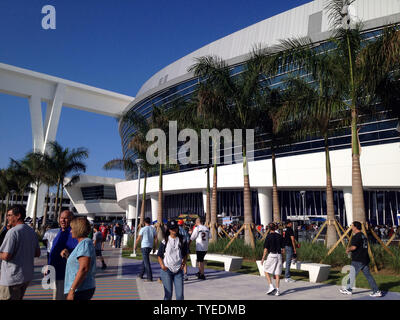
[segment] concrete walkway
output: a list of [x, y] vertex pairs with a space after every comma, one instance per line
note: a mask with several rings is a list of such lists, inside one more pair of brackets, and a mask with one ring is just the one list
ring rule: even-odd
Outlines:
[[[264, 277], [207, 269], [205, 273], [207, 280], [198, 280], [195, 274], [198, 270], [188, 266], [189, 280], [184, 282], [184, 292], [185, 300], [400, 300], [400, 293], [389, 292], [383, 298], [376, 298], [368, 297], [371, 291], [367, 289], [355, 289], [352, 296], [343, 295], [339, 292], [340, 286], [320, 284], [315, 284], [303, 281], [298, 281], [294, 283], [286, 283], [282, 280], [280, 286], [281, 296], [270, 296], [265, 294], [267, 287], [267, 282]], [[141, 268], [141, 260], [122, 258], [120, 249], [116, 249], [106, 246], [106, 250], [103, 252], [108, 268], [104, 271], [98, 268], [96, 276], [96, 289], [93, 300], [162, 300], [164, 296], [163, 285], [158, 281], [160, 270], [159, 263], [152, 262], [153, 277], [156, 281], [146, 282], [136, 277]], [[35, 260], [35, 279], [28, 288], [24, 299], [33, 300], [52, 300], [52, 290], [44, 290], [41, 285], [42, 276], [40, 270], [46, 262], [46, 253], [42, 250], [42, 257]], [[100, 266], [99, 260], [96, 266]]]
[[[119, 267], [122, 266], [121, 249], [116, 249], [106, 246], [103, 255], [108, 268], [102, 271], [100, 261], [97, 261], [96, 284], [96, 289], [92, 300], [139, 300], [139, 293], [137, 288], [136, 277], [129, 273], [129, 269], [125, 271], [125, 275], [122, 274], [123, 268]], [[35, 259], [35, 270], [34, 279], [28, 288], [24, 297], [24, 300], [52, 300], [52, 290], [47, 290], [43, 289], [41, 284], [43, 277], [41, 270], [44, 265], [47, 264], [46, 251], [42, 250], [41, 258]]]
[[[384, 297], [378, 298], [369, 297], [371, 290], [365, 289], [355, 289], [352, 296], [343, 295], [339, 292], [340, 286], [336, 286], [317, 283], [315, 284], [303, 281], [298, 281], [294, 283], [287, 283], [281, 280], [280, 285], [281, 296], [266, 295], [267, 285], [267, 280], [263, 277], [255, 275], [251, 275], [206, 269], [205, 273], [207, 280], [198, 280], [195, 274], [198, 270], [189, 266], [188, 270], [189, 280], [184, 282], [184, 292], [185, 300], [400, 300], [400, 293], [388, 292]], [[141, 279], [137, 279], [137, 286], [139, 291], [140, 299], [145, 300], [162, 300], [164, 296], [163, 286], [159, 281], [145, 282]], [[125, 267], [137, 271], [139, 270], [140, 262], [136, 260], [124, 259]], [[158, 263], [152, 263], [153, 277], [157, 280], [160, 270]]]

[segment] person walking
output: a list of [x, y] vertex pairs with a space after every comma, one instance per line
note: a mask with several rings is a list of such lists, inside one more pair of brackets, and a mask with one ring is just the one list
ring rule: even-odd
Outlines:
[[291, 221], [287, 220], [285, 226], [282, 231], [283, 231], [283, 241], [285, 249], [286, 261], [285, 278], [285, 282], [290, 283], [296, 282], [295, 281], [295, 280], [291, 278], [290, 268], [292, 259], [294, 259], [295, 255], [297, 255], [296, 249], [296, 245], [294, 232], [292, 227], [293, 225]]
[[107, 226], [103, 223], [102, 222], [99, 228], [99, 230], [102, 234], [103, 239], [102, 242], [102, 250], [104, 250], [104, 244], [107, 238], [108, 230]]
[[[186, 228], [184, 220], [180, 220], [178, 221], [179, 229], [179, 233], [184, 239], [188, 244], [187, 249], [188, 247], [187, 256], [190, 254], [190, 242], [191, 244], [190, 236]], [[187, 264], [185, 264], [184, 271], [184, 281], [188, 281], [187, 268]]]
[[93, 230], [94, 232], [93, 238], [93, 242], [95, 249], [96, 257], [100, 258], [100, 259], [102, 263], [102, 267], [101, 267], [103, 270], [107, 268], [106, 264], [105, 263], [104, 258], [102, 255], [102, 235], [97, 226], [94, 226]]
[[368, 252], [368, 241], [366, 236], [361, 231], [362, 227], [361, 223], [357, 221], [353, 221], [352, 228], [353, 236], [351, 241], [350, 246], [346, 251], [347, 254], [351, 253], [351, 265], [349, 277], [349, 281], [344, 288], [340, 289], [341, 294], [352, 295], [352, 288], [354, 287], [356, 278], [358, 273], [362, 271], [372, 289], [371, 297], [381, 297], [383, 293], [379, 290], [375, 281], [370, 272], [369, 266], [370, 260]]
[[1, 262], [0, 279], [0, 300], [22, 300], [29, 283], [33, 280], [34, 272], [34, 257], [40, 257], [40, 250], [38, 238], [34, 230], [25, 224], [24, 220], [26, 216], [26, 210], [20, 205], [16, 205], [7, 210], [7, 222], [11, 227], [8, 231], [0, 248], [0, 258]]
[[208, 228], [204, 225], [205, 221], [205, 217], [198, 217], [196, 221], [195, 227], [190, 238], [191, 241], [196, 241], [196, 250], [197, 260], [199, 268], [199, 272], [197, 273], [198, 279], [206, 280], [204, 272], [204, 258], [208, 250], [208, 245], [210, 237], [211, 239], [211, 234]]
[[65, 300], [64, 288], [65, 270], [68, 256], [74, 249], [78, 243], [78, 241], [72, 237], [70, 224], [74, 217], [73, 213], [69, 210], [65, 210], [61, 212], [59, 220], [60, 229], [56, 237], [54, 238], [52, 247], [49, 256], [48, 264], [53, 266], [55, 270], [56, 274], [55, 290], [53, 292], [53, 300]]
[[[270, 223], [269, 226], [270, 232], [267, 236], [264, 242], [264, 248], [263, 255], [261, 260], [261, 264], [263, 265], [266, 278], [268, 282], [269, 288], [266, 294], [272, 294], [275, 290], [275, 295], [278, 296], [280, 295], [279, 285], [280, 283], [280, 276], [282, 272], [282, 253], [284, 253], [285, 248], [282, 237], [279, 233], [275, 232], [277, 227], [274, 223]], [[275, 276], [276, 287], [274, 287], [271, 279], [270, 274]], [[264, 259], [268, 253], [267, 261]]]
[[64, 292], [67, 300], [89, 300], [93, 297], [96, 287], [95, 283], [96, 265], [96, 257], [95, 250], [92, 239], [88, 238], [91, 227], [89, 222], [86, 217], [78, 217], [71, 221], [71, 233], [73, 238], [77, 240], [78, 244], [69, 256], [67, 261], [65, 275]]
[[118, 223], [116, 223], [115, 230], [115, 248], [121, 248], [121, 242], [123, 234], [123, 230], [122, 226]]
[[138, 277], [142, 280], [145, 272], [147, 277], [145, 282], [152, 282], [153, 280], [152, 270], [150, 260], [150, 254], [153, 249], [153, 244], [155, 248], [157, 245], [157, 236], [156, 229], [151, 226], [151, 221], [149, 217], [146, 217], [144, 220], [145, 226], [140, 229], [139, 234], [134, 246], [134, 250], [136, 251], [137, 245], [141, 240], [142, 263], [142, 267]]
[[161, 269], [160, 274], [164, 289], [164, 300], [171, 300], [173, 293], [173, 286], [175, 286], [175, 292], [176, 300], [184, 300], [184, 289], [183, 270], [186, 263], [187, 255], [187, 243], [179, 233], [178, 223], [174, 220], [172, 220], [167, 222], [167, 228], [164, 239], [161, 243], [157, 253], [158, 259]]

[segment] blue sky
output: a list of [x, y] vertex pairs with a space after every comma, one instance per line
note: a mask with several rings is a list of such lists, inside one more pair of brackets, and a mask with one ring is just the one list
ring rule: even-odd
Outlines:
[[[211, 42], [250, 25], [310, 1], [311, 0], [212, 0], [195, 1], [191, 0], [150, 1], [126, 0], [0, 0], [0, 62], [63, 78], [128, 95], [135, 96], [143, 83], [160, 69], [191, 52]], [[122, 156], [120, 140], [115, 119], [109, 117], [63, 107], [56, 140], [66, 148], [88, 147], [90, 154], [87, 164], [87, 174], [93, 175], [123, 178], [123, 172], [102, 170], [102, 166], [110, 159]], [[32, 138], [29, 109], [27, 99], [0, 94], [0, 168], [8, 167], [10, 157], [20, 160], [32, 147]], [[42, 7], [48, 4], [56, 8], [56, 30], [45, 30], [41, 28]]]

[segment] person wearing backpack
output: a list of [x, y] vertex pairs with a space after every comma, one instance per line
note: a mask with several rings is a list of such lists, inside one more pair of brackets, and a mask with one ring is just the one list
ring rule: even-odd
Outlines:
[[171, 300], [173, 293], [173, 286], [175, 286], [175, 291], [176, 300], [184, 300], [184, 281], [183, 270], [186, 263], [188, 246], [187, 242], [179, 233], [179, 228], [178, 223], [174, 220], [172, 220], [167, 223], [167, 228], [164, 239], [161, 243], [157, 254], [159, 263], [161, 268], [160, 275], [164, 288], [164, 300]]

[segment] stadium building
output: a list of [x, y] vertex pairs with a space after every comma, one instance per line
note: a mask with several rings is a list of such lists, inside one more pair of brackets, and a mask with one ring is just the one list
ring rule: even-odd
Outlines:
[[[282, 39], [309, 36], [316, 45], [326, 45], [331, 34], [325, 0], [315, 0], [250, 26], [209, 44], [183, 57], [159, 71], [143, 84], [135, 99], [124, 111], [134, 110], [147, 117], [151, 115], [153, 106], [161, 106], [178, 98], [190, 97], [196, 89], [200, 80], [186, 70], [195, 63], [195, 58], [212, 55], [220, 57], [229, 64], [232, 77], [240, 73], [248, 53], [257, 45], [272, 47]], [[400, 138], [398, 121], [383, 113], [381, 117], [361, 117], [360, 143], [362, 148], [361, 163], [367, 219], [375, 224], [398, 224], [397, 216], [400, 211]], [[307, 220], [312, 219], [323, 220], [326, 215], [325, 188], [326, 184], [324, 142], [322, 137], [299, 142], [279, 149], [276, 160], [281, 219]], [[186, 213], [204, 214], [206, 195], [206, 170], [204, 165], [189, 165], [180, 167], [179, 172], [168, 171], [163, 180], [164, 202], [164, 218]], [[336, 217], [344, 226], [352, 223], [351, 160], [351, 132], [348, 130], [329, 139], [331, 154], [332, 174]], [[255, 223], [265, 225], [272, 220], [272, 184], [271, 151], [255, 146], [255, 161], [249, 163], [253, 216]], [[363, 22], [364, 40], [373, 40], [384, 26], [400, 21], [400, 0], [356, 0], [349, 9], [352, 18]], [[243, 212], [243, 187], [242, 164], [234, 164], [218, 166], [218, 214], [224, 216], [241, 216]], [[134, 219], [136, 209], [137, 179], [134, 173], [129, 173], [126, 181], [116, 184], [117, 203], [127, 210], [127, 219]], [[148, 178], [146, 192], [148, 196], [147, 215], [157, 220], [158, 184], [158, 175]], [[135, 128], [125, 124], [119, 126], [124, 157], [134, 159], [138, 156], [127, 147]], [[272, 80], [272, 87], [279, 87], [286, 74], [277, 74]], [[212, 170], [210, 170], [210, 180], [212, 185]], [[144, 190], [142, 182], [140, 193]]]
[[[175, 99], [190, 97], [196, 90], [200, 80], [186, 70], [195, 63], [195, 58], [210, 55], [219, 56], [229, 64], [232, 77], [242, 71], [245, 60], [255, 45], [274, 47], [281, 39], [309, 36], [316, 45], [326, 45], [331, 33], [324, 0], [315, 0], [245, 28], [213, 42], [185, 56], [162, 69], [145, 82], [135, 97], [128, 96], [40, 73], [0, 63], [0, 92], [28, 99], [32, 126], [33, 147], [35, 151], [46, 152], [47, 142], [55, 140], [62, 107], [67, 107], [117, 117], [133, 109], [147, 117], [151, 115], [153, 106], [160, 106]], [[391, 119], [384, 111], [379, 118], [365, 117], [360, 119], [361, 165], [367, 217], [373, 224], [397, 224], [400, 211], [400, 129], [397, 119]], [[282, 147], [277, 154], [277, 179], [282, 219], [306, 220], [310, 219], [323, 220], [326, 215], [325, 192], [325, 160], [323, 139], [315, 138]], [[65, 190], [78, 214], [86, 215], [91, 219], [106, 217], [120, 219], [124, 214], [130, 223], [135, 217], [138, 180], [134, 173], [127, 173], [126, 180], [87, 176], [82, 176], [80, 183]], [[163, 178], [164, 202], [164, 218], [186, 213], [204, 214], [206, 198], [206, 170], [204, 166], [189, 165], [180, 167], [179, 172], [168, 171]], [[334, 193], [335, 213], [343, 226], [352, 223], [351, 158], [351, 135], [349, 131], [329, 138]], [[252, 204], [254, 223], [266, 225], [272, 220], [272, 175], [270, 150], [255, 146], [255, 160], [249, 163], [250, 184], [252, 191]], [[400, 21], [400, 0], [357, 0], [351, 5], [350, 12], [353, 19], [363, 21], [364, 40], [373, 40], [384, 26]], [[226, 217], [230, 216], [239, 217], [243, 214], [243, 179], [241, 162], [218, 166], [218, 214]], [[156, 221], [158, 201], [158, 175], [148, 177], [146, 192], [147, 196], [146, 215]], [[137, 157], [128, 147], [130, 137], [136, 128], [120, 124], [119, 129], [124, 157], [133, 159]], [[46, 190], [44, 186], [39, 189], [38, 218], [43, 214]], [[36, 198], [30, 195], [26, 202], [28, 216], [32, 217]], [[279, 87], [287, 74], [277, 74], [272, 80], [272, 87]], [[46, 104], [46, 115], [42, 115], [42, 105]], [[140, 198], [143, 191], [143, 183], [141, 183]], [[212, 169], [209, 177], [212, 184]]]

